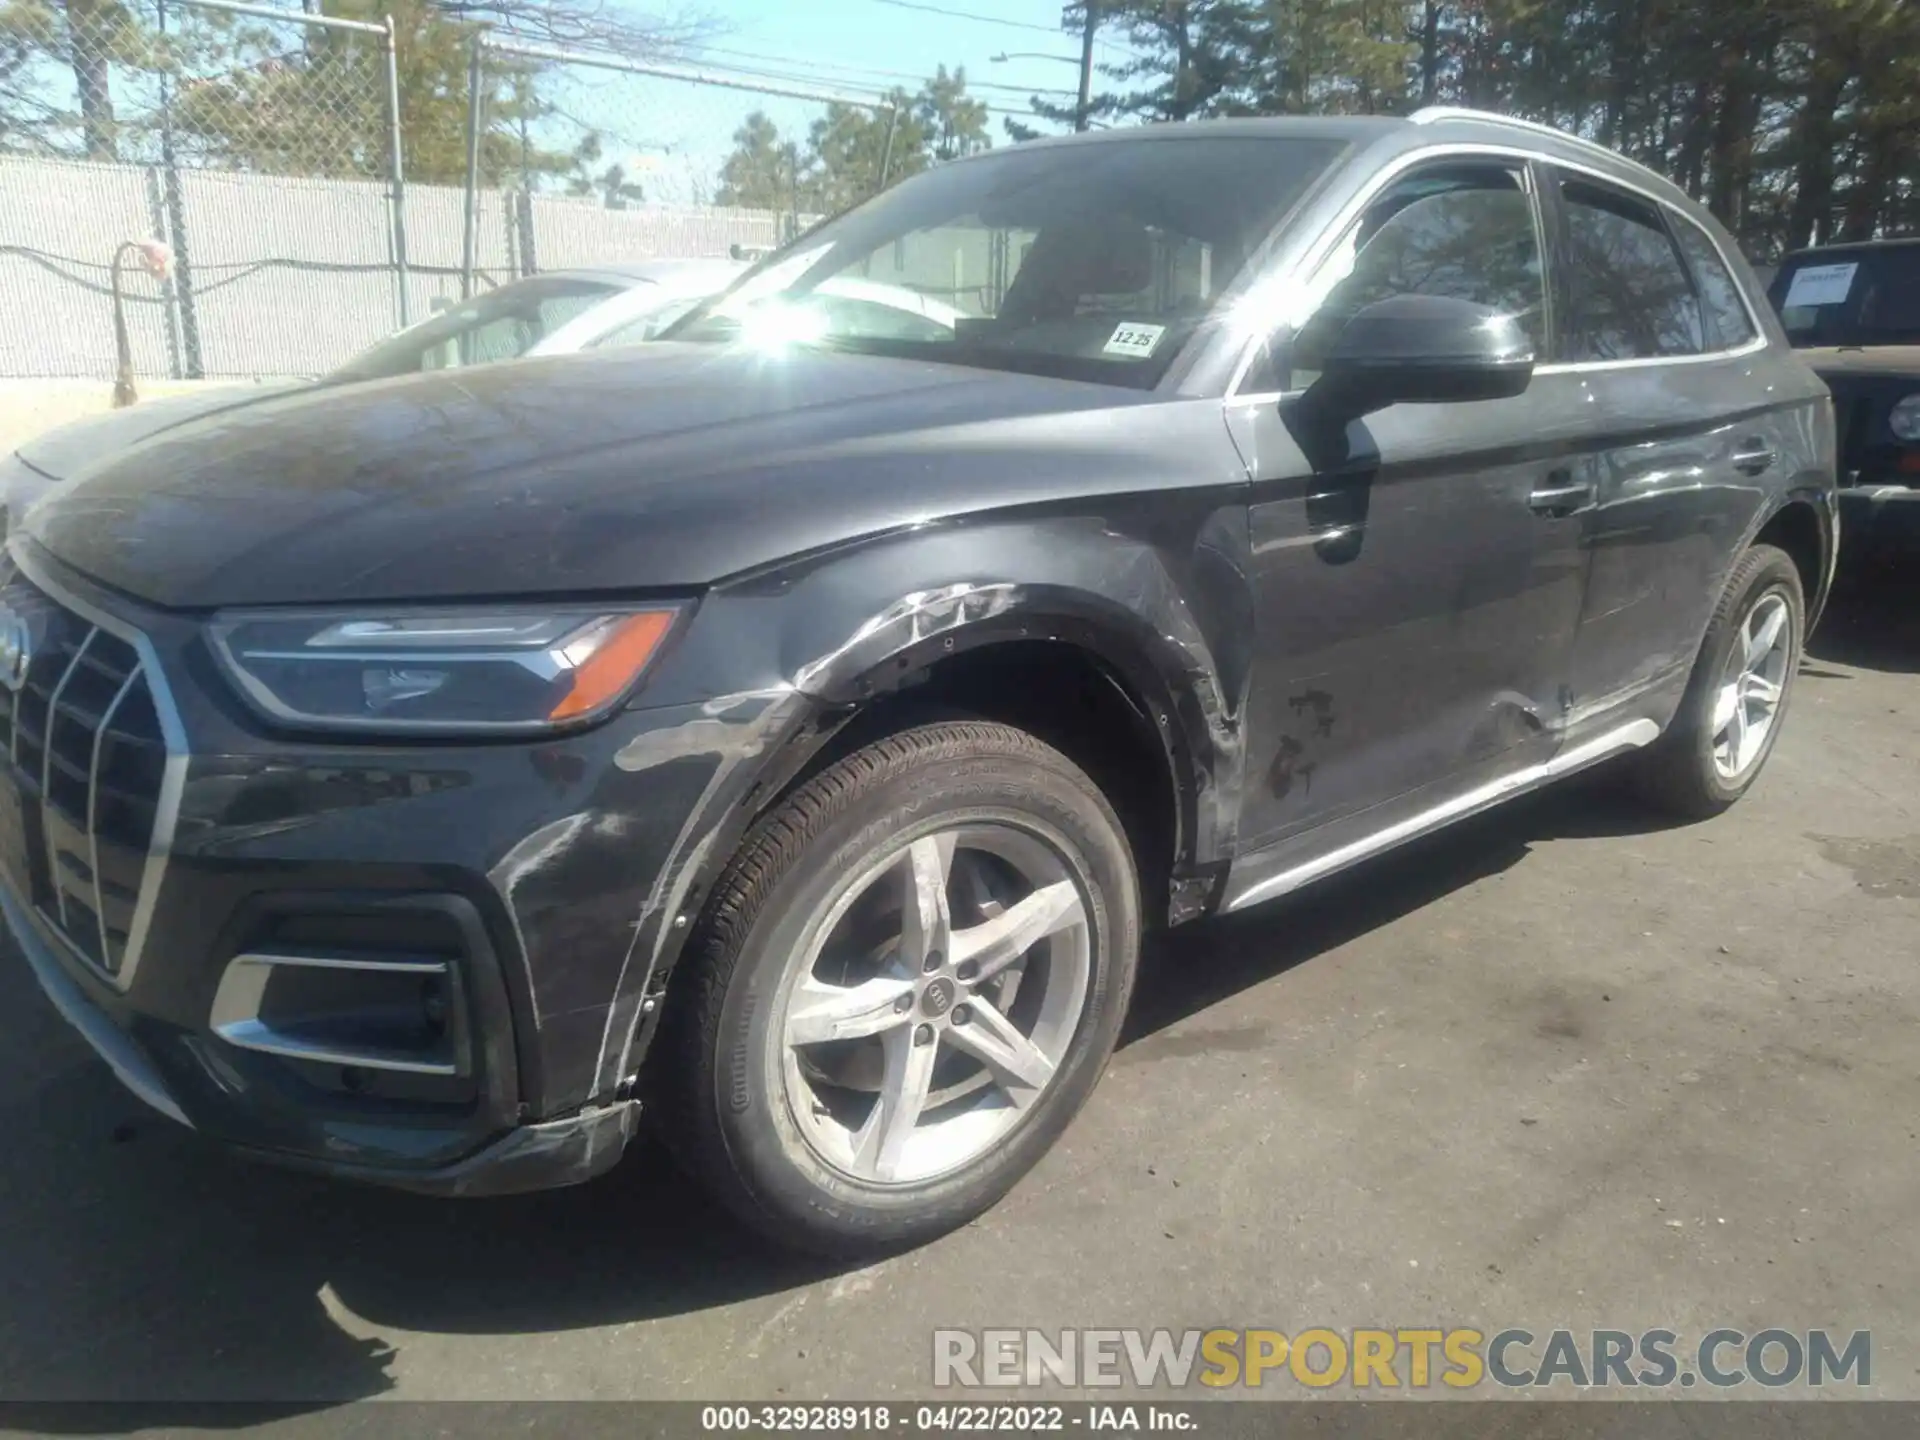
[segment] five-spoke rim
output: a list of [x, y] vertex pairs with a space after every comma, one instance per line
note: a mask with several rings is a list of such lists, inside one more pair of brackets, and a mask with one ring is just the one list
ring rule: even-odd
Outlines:
[[1092, 941], [1084, 896], [1055, 844], [1028, 829], [992, 821], [955, 825], [919, 836], [879, 859], [845, 885], [815, 923], [783, 986], [777, 1029], [787, 1103], [807, 1146], [832, 1168], [868, 1184], [914, 1184], [957, 1170], [998, 1144], [1051, 1085], [1078, 1030], [1091, 975]]
[[1763, 596], [1738, 627], [1716, 696], [1712, 721], [1712, 748], [1714, 767], [1723, 780], [1734, 781], [1744, 776], [1764, 754], [1783, 696], [1792, 659], [1792, 630], [1787, 599], [1776, 591]]

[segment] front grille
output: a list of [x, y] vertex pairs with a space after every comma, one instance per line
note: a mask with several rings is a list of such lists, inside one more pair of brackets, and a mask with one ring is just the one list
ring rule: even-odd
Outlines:
[[39, 824], [26, 827], [31, 846], [45, 853], [26, 857], [32, 904], [84, 958], [111, 976], [124, 965], [158, 819], [168, 750], [141, 655], [127, 640], [78, 615], [7, 565], [0, 570], [0, 598], [24, 623], [30, 658], [16, 688], [0, 687], [0, 745], [13, 761], [24, 811], [37, 811]]

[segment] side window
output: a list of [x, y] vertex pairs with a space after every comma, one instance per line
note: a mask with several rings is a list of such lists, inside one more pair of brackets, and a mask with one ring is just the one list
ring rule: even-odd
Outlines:
[[1673, 228], [1692, 271], [1716, 348], [1730, 349], [1744, 345], [1755, 337], [1755, 328], [1734, 279], [1713, 242], [1703, 229], [1684, 216], [1670, 216]]
[[492, 363], [517, 357], [539, 340], [540, 333], [529, 319], [522, 315], [501, 315], [489, 319], [465, 331], [461, 336], [457, 354], [430, 355], [424, 359], [422, 368], [441, 368], [453, 366]]
[[[497, 362], [518, 358], [559, 327], [618, 292], [612, 287], [594, 282], [568, 282], [556, 282], [529, 304], [524, 296], [511, 309], [482, 314], [452, 337], [421, 353], [416, 368], [426, 370]], [[501, 294], [513, 296], [509, 289]]]
[[1864, 336], [1860, 342], [1869, 345], [1920, 343], [1920, 253], [1910, 249], [1891, 249], [1876, 256], [1867, 269], [1867, 286], [1860, 305], [1858, 324]]
[[550, 296], [542, 300], [538, 310], [538, 333], [530, 343], [536, 343], [604, 300], [616, 291], [610, 289]]
[[609, 348], [629, 346], [650, 341], [701, 303], [705, 297], [690, 297], [672, 301], [659, 308], [640, 315], [591, 342], [590, 348]]
[[1562, 305], [1563, 359], [1574, 363], [1698, 355], [1705, 347], [1700, 305], [1687, 271], [1654, 206], [1599, 185], [1569, 179], [1561, 185], [1568, 246]]
[[1406, 293], [1445, 296], [1474, 302], [1519, 318], [1540, 347], [1544, 339], [1544, 298], [1540, 246], [1532, 202], [1519, 171], [1500, 165], [1457, 165], [1417, 171], [1398, 181], [1374, 201], [1307, 290], [1320, 298], [1296, 327], [1289, 358], [1291, 373], [1284, 388], [1304, 388], [1316, 379], [1325, 357], [1352, 316], [1375, 302]]

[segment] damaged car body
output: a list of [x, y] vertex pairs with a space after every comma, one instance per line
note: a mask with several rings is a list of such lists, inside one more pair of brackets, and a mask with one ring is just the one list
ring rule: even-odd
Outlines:
[[[644, 1109], [721, 1201], [781, 1242], [844, 1254], [914, 1242], [978, 1215], [1037, 1161], [1091, 1093], [1123, 1021], [1144, 930], [1262, 902], [1588, 764], [1629, 753], [1650, 796], [1695, 816], [1732, 804], [1765, 764], [1833, 564], [1833, 429], [1825, 390], [1794, 358], [1725, 235], [1678, 191], [1595, 146], [1491, 116], [1431, 111], [1409, 120], [1213, 122], [1049, 141], [939, 167], [803, 237], [652, 346], [279, 398], [161, 433], [101, 463], [27, 516], [0, 592], [0, 905], [47, 992], [139, 1095], [220, 1142], [279, 1161], [435, 1193], [484, 1194], [582, 1181], [616, 1161]], [[937, 292], [927, 316], [809, 303], [835, 275]]]

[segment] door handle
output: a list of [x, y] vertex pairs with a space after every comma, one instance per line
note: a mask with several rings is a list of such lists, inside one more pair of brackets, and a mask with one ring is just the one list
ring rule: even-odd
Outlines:
[[1529, 497], [1529, 505], [1535, 512], [1544, 516], [1563, 517], [1572, 515], [1587, 507], [1592, 500], [1594, 492], [1592, 484], [1573, 481], [1571, 470], [1556, 470], [1545, 477], [1546, 483], [1532, 490]]
[[1753, 440], [1746, 443], [1732, 455], [1731, 462], [1735, 470], [1745, 475], [1754, 476], [1760, 475], [1772, 466], [1777, 458], [1777, 451], [1763, 441]]

